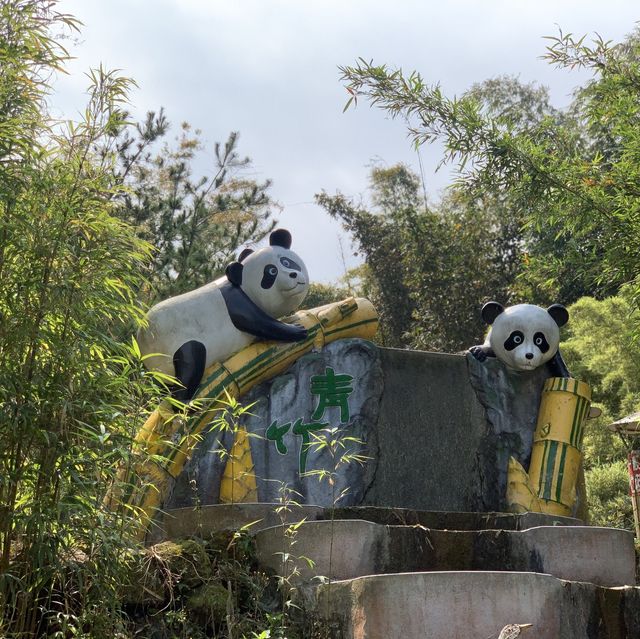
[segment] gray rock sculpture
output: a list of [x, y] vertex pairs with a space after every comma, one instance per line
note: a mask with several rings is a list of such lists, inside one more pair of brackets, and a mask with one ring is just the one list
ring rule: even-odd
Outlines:
[[[337, 505], [345, 506], [361, 504], [366, 490], [365, 465], [372, 460], [341, 462], [345, 454], [366, 455], [368, 438], [378, 419], [378, 410], [383, 390], [379, 349], [367, 340], [347, 339], [332, 343], [319, 352], [314, 352], [300, 358], [286, 373], [256, 387], [243, 400], [243, 404], [251, 407], [249, 416], [241, 421], [249, 433], [259, 502], [275, 502], [281, 500], [285, 490], [294, 490], [290, 498], [297, 502], [325, 506]], [[223, 446], [229, 451], [232, 441], [232, 433], [210, 432], [199, 445], [192, 459], [177, 480], [168, 508], [187, 506], [196, 503], [209, 504], [217, 502], [226, 458], [218, 454]], [[328, 447], [318, 444], [321, 438], [332, 439], [350, 437], [332, 455]], [[323, 392], [322, 383], [338, 386], [336, 393]], [[326, 472], [334, 475], [332, 484]]]
[[[252, 415], [242, 422], [249, 432], [259, 502], [280, 501], [285, 487], [296, 491], [292, 499], [303, 504], [386, 507], [440, 511], [492, 512], [504, 510], [509, 456], [513, 456], [528, 468], [542, 385], [549, 374], [545, 367], [520, 373], [511, 371], [496, 359], [480, 362], [469, 355], [465, 356], [381, 348], [365, 340], [349, 339], [332, 343], [321, 351], [305, 355], [282, 375], [257, 387], [242, 400]], [[218, 503], [221, 479], [226, 459], [218, 454], [232, 447], [232, 433], [208, 432], [179, 478], [165, 509]], [[303, 461], [302, 451], [304, 426], [318, 422], [362, 443], [348, 442], [348, 449], [367, 458], [362, 466], [356, 462], [339, 466], [333, 486], [314, 472], [335, 470], [335, 463], [328, 451], [311, 446]], [[320, 397], [318, 388], [312, 389], [312, 378], [325, 378], [328, 370], [351, 377], [347, 396], [348, 418], [343, 423], [339, 401], [318, 412]], [[300, 477], [301, 461], [308, 475]], [[338, 501], [337, 497], [348, 488], [346, 495]]]

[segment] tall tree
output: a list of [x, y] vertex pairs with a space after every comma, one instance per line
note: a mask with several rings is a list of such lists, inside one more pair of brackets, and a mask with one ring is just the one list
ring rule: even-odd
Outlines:
[[481, 339], [484, 328], [479, 318], [479, 309], [484, 301], [495, 296], [504, 299], [513, 280], [518, 258], [497, 216], [489, 198], [470, 202], [462, 191], [453, 191], [433, 209], [426, 208], [418, 179], [406, 166], [397, 165], [387, 168], [373, 168], [371, 175], [371, 205], [369, 209], [355, 206], [342, 195], [319, 194], [316, 199], [332, 216], [340, 219], [356, 241], [367, 262], [368, 288], [381, 314], [381, 332], [385, 344], [449, 351], [463, 349]]
[[246, 176], [252, 161], [238, 154], [238, 133], [231, 133], [224, 144], [215, 143], [213, 175], [195, 178], [193, 164], [204, 150], [200, 132], [184, 122], [173, 145], [163, 141], [160, 150], [156, 148], [170, 128], [164, 113], [161, 109], [157, 114], [150, 111], [143, 123], [138, 123], [133, 132], [127, 127], [122, 129], [116, 143], [119, 156], [118, 177], [128, 187], [119, 200], [118, 215], [138, 229], [141, 237], [156, 248], [149, 276], [150, 288], [146, 295], [149, 301], [160, 299], [196, 288], [220, 275], [240, 245], [259, 241], [272, 230], [274, 223], [271, 217], [276, 205], [269, 194], [270, 180], [259, 182]]

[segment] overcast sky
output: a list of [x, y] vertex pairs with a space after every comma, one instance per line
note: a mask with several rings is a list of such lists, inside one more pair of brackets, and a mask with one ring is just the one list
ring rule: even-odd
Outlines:
[[[555, 105], [566, 105], [572, 90], [585, 76], [553, 68], [539, 58], [545, 51], [545, 35], [557, 35], [558, 29], [580, 35], [597, 32], [607, 39], [620, 40], [640, 18], [638, 0], [385, 0], [61, 0], [58, 9], [73, 14], [85, 24], [78, 43], [70, 47], [75, 59], [57, 83], [54, 104], [61, 113], [71, 117], [81, 107], [87, 82], [82, 73], [101, 63], [135, 79], [139, 86], [131, 95], [133, 112], [141, 116], [162, 106], [175, 127], [183, 120], [202, 130], [211, 155], [214, 141], [224, 141], [231, 130], [241, 132], [239, 152], [254, 159], [253, 178], [274, 180], [272, 195], [285, 207], [278, 219], [293, 232], [293, 248], [305, 260], [312, 280], [328, 282], [339, 278], [344, 272], [339, 240], [342, 236], [348, 267], [359, 263], [344, 232], [312, 200], [321, 189], [357, 196], [366, 193], [368, 168], [374, 160], [391, 165], [402, 160], [417, 170], [418, 162], [401, 122], [389, 120], [382, 111], [372, 110], [365, 103], [342, 114], [347, 95], [339, 80], [338, 65], [353, 64], [358, 57], [421, 72], [427, 83], [440, 83], [448, 95], [464, 92], [475, 82], [504, 74], [517, 75], [523, 82], [536, 81], [549, 86]], [[447, 172], [431, 172], [439, 158], [436, 149], [422, 148], [428, 193], [434, 199], [447, 182]]]

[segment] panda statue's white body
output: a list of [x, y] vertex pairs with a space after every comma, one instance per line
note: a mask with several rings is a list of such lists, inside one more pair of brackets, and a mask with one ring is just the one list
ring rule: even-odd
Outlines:
[[147, 327], [138, 332], [138, 341], [142, 354], [159, 353], [146, 359], [145, 364], [150, 369], [174, 376], [173, 356], [184, 343], [194, 340], [200, 341], [206, 348], [205, 368], [218, 361], [224, 361], [230, 355], [240, 350], [255, 340], [255, 336], [237, 329], [232, 322], [220, 289], [228, 281], [225, 276], [189, 292], [170, 298], [155, 305], [147, 314]]
[[560, 329], [568, 320], [568, 312], [564, 306], [555, 304], [546, 309], [530, 304], [520, 304], [505, 308], [497, 302], [489, 302], [482, 307], [482, 319], [491, 326], [483, 345], [471, 347], [469, 351], [476, 359], [483, 361], [488, 357], [496, 357], [509, 368], [516, 371], [531, 371], [545, 364], [550, 364], [552, 375], [563, 377], [570, 376], [559, 353]]
[[223, 361], [258, 338], [288, 341], [297, 341], [306, 338], [306, 330], [299, 326], [283, 323], [275, 319], [293, 313], [301, 304], [308, 291], [309, 283], [306, 267], [300, 258], [290, 249], [291, 237], [287, 230], [281, 229], [270, 234], [270, 246], [257, 251], [245, 250], [238, 260], [227, 267], [226, 275], [199, 288], [163, 301], [152, 307], [147, 314], [147, 324], [138, 333], [138, 343], [148, 369], [175, 376], [182, 388], [173, 395], [184, 402], [192, 397], [205, 369], [214, 363]]

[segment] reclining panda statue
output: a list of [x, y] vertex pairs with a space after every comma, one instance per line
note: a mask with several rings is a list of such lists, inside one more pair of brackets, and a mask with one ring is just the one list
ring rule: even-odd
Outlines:
[[221, 362], [259, 338], [267, 340], [298, 341], [307, 338], [307, 330], [300, 326], [282, 323], [276, 319], [292, 313], [299, 307], [308, 292], [309, 282], [306, 267], [297, 254], [290, 250], [291, 236], [287, 230], [279, 229], [271, 232], [268, 247], [255, 251], [244, 249], [237, 260], [227, 266], [225, 276], [194, 290], [165, 300], [152, 307], [147, 314], [147, 324], [137, 332], [141, 354], [150, 356], [144, 360], [146, 368], [174, 376], [181, 386], [172, 393], [174, 397], [183, 402], [189, 401], [195, 393], [206, 368], [216, 362]]
[[485, 304], [482, 309], [482, 319], [491, 327], [483, 344], [471, 347], [469, 351], [478, 361], [484, 361], [488, 357], [495, 357], [502, 362], [510, 369], [517, 371], [530, 371], [546, 364], [553, 377], [571, 377], [559, 351], [560, 334], [559, 329], [567, 323], [569, 316], [567, 309], [559, 304], [555, 304], [546, 309], [530, 304], [520, 304], [505, 308], [494, 300]]

